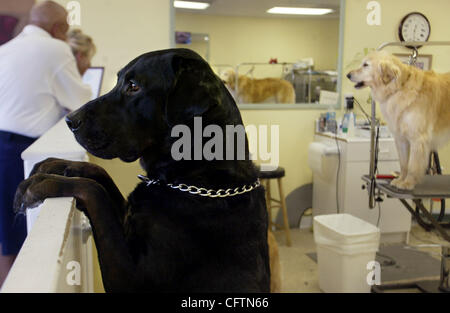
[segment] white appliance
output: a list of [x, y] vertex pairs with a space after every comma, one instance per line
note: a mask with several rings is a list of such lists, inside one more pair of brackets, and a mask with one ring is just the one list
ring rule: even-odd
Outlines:
[[[377, 205], [373, 210], [368, 207], [368, 191], [361, 186], [365, 185], [361, 177], [369, 173], [370, 147], [370, 139], [361, 137], [348, 138], [344, 136], [336, 136], [330, 133], [316, 133], [314, 142], [309, 145], [309, 165], [313, 172], [313, 216], [337, 213], [337, 203], [339, 203], [339, 213], [348, 213], [377, 226], [378, 218], [381, 232], [381, 242], [400, 242], [407, 243], [411, 224], [411, 215], [397, 199], [384, 198], [384, 201], [380, 203], [380, 211]], [[389, 174], [400, 169], [394, 138], [379, 138], [379, 155], [378, 168], [380, 174]]]

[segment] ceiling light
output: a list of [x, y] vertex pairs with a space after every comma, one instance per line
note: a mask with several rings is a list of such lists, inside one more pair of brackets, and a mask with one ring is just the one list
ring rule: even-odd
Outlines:
[[198, 9], [200, 10], [208, 8], [210, 5], [209, 3], [201, 2], [182, 1], [174, 1], [174, 6], [175, 8], [192, 9]]
[[286, 14], [307, 15], [322, 15], [327, 14], [333, 12], [333, 10], [332, 9], [324, 8], [309, 8], [289, 7], [274, 7], [268, 10], [267, 9], [267, 13], [278, 14]]

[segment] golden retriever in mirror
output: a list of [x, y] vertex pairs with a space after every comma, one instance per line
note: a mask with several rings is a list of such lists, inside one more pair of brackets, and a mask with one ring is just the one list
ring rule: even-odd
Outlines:
[[234, 97], [237, 103], [286, 103], [295, 104], [295, 91], [291, 83], [283, 79], [277, 78], [269, 78], [257, 79], [251, 78], [245, 75], [239, 75], [237, 93], [236, 95], [236, 72], [232, 69], [224, 70], [220, 75], [220, 77]]
[[372, 97], [379, 103], [380, 109], [394, 137], [399, 157], [401, 171], [399, 176], [390, 183], [400, 189], [412, 190], [421, 181], [426, 172], [430, 152], [435, 151], [450, 139], [450, 74], [439, 74], [432, 71], [424, 71], [413, 66], [404, 64], [396, 57], [386, 52], [373, 52], [364, 59], [360, 68], [349, 72], [347, 76], [352, 82], [356, 83], [355, 88], [371, 87]]

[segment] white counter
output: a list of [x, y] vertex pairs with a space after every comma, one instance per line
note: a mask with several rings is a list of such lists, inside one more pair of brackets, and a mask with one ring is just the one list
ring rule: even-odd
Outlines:
[[49, 157], [53, 157], [76, 161], [79, 160], [87, 160], [86, 150], [80, 145], [76, 141], [73, 134], [68, 127], [64, 119], [62, 119], [53, 127], [22, 153], [22, 159], [24, 160], [25, 172], [25, 177], [27, 177], [35, 164]]
[[[89, 222], [85, 216], [75, 208], [74, 198], [55, 198], [45, 200], [43, 204], [37, 208], [27, 211], [27, 219], [28, 235], [14, 263], [2, 288], [1, 292], [93, 292], [93, 245]], [[54, 157], [77, 161], [87, 161], [86, 151], [79, 145], [63, 119], [22, 153], [22, 158], [24, 162], [25, 177], [27, 177], [35, 164], [49, 157]]]

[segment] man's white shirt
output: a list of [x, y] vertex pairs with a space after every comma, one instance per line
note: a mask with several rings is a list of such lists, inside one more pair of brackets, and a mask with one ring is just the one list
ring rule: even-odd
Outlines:
[[92, 92], [89, 86], [83, 83], [77, 68], [76, 61], [68, 44], [60, 40], [54, 39], [45, 30], [33, 25], [27, 25], [19, 35], [0, 47], [0, 130], [11, 132], [30, 137], [39, 137], [55, 124], [69, 111], [75, 110], [91, 99]]

